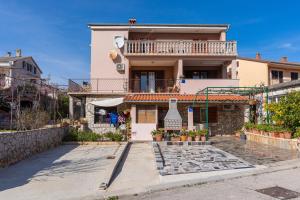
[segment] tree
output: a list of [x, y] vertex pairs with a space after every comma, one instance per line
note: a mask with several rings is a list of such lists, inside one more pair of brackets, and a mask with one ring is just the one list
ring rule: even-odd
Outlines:
[[299, 91], [297, 92], [293, 92], [289, 93], [284, 97], [281, 98], [278, 103], [273, 103], [269, 104], [269, 109], [271, 113], [271, 117], [274, 122], [279, 125], [281, 125], [292, 130], [294, 132], [295, 132], [297, 127], [300, 127], [300, 93]]

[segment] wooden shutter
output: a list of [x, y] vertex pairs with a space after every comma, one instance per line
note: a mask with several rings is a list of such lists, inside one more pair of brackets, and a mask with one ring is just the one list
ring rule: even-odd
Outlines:
[[155, 123], [156, 121], [156, 111], [155, 106], [137, 106], [137, 123]]

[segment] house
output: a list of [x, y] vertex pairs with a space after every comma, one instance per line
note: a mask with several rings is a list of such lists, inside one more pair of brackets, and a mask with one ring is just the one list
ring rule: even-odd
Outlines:
[[[109, 118], [109, 114], [124, 111], [130, 114], [131, 131], [133, 140], [152, 140], [150, 133], [153, 129], [167, 127], [165, 118], [171, 107], [179, 111], [181, 119], [174, 129], [185, 128], [190, 130], [204, 126], [205, 122], [209, 121], [209, 127], [211, 135], [220, 134], [230, 134], [241, 127], [244, 122], [244, 111], [248, 99], [240, 95], [224, 94], [204, 95], [203, 90], [208, 87], [239, 87], [239, 80], [229, 77], [228, 67], [236, 64], [237, 52], [237, 41], [230, 41], [225, 38], [230, 25], [224, 24], [139, 24], [132, 20], [127, 24], [88, 24], [91, 31], [91, 59], [90, 78], [85, 80], [69, 80], [70, 112], [70, 118], [77, 119], [84, 116], [87, 120], [89, 128], [93, 131], [101, 133], [113, 130], [117, 127]], [[209, 103], [208, 113], [206, 113], [205, 104], [208, 99]]]
[[[263, 84], [265, 86], [269, 86], [281, 83], [297, 80], [299, 79], [300, 71], [300, 63], [289, 62], [287, 57], [283, 57], [278, 61], [267, 60], [263, 59], [260, 53], [257, 53], [255, 58], [238, 57], [236, 61], [237, 64], [235, 69], [230, 67], [232, 72], [232, 76], [238, 79], [240, 86], [251, 86]], [[250, 76], [254, 70], [256, 75]]]
[[[37, 84], [41, 89], [40, 84], [42, 80], [41, 77], [42, 72], [39, 66], [31, 56], [22, 56], [22, 52], [21, 49], [17, 49], [14, 57], [10, 51], [4, 56], [0, 58], [0, 128], [8, 128], [10, 123], [11, 117], [12, 116], [10, 113], [11, 107], [9, 103], [13, 100], [17, 99], [15, 91], [19, 86], [23, 86], [27, 84]], [[20, 101], [20, 107], [24, 107], [32, 105], [34, 100], [32, 95], [22, 95]]]
[[1, 89], [5, 89], [9, 88], [13, 86], [19, 85], [21, 80], [25, 80], [33, 82], [37, 82], [41, 80], [41, 76], [42, 72], [41, 70], [35, 61], [31, 56], [22, 56], [21, 49], [17, 49], [16, 51], [16, 55], [12, 56], [11, 52], [8, 52], [6, 56], [0, 57], [0, 87]]

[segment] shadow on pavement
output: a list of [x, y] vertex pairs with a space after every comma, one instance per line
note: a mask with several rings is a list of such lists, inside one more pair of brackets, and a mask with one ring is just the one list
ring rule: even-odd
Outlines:
[[[76, 145], [63, 145], [58, 147], [38, 154], [31, 157], [27, 159], [5, 168], [0, 169], [0, 191], [2, 191], [13, 188], [21, 186], [29, 182], [35, 175], [40, 176], [45, 175], [49, 177], [50, 173], [44, 175], [41, 171], [46, 170], [58, 168], [58, 166], [62, 167], [66, 166], [68, 161], [64, 161], [55, 163], [53, 162], [58, 159], [72, 150], [78, 146]], [[40, 171], [41, 174], [37, 175]]]
[[109, 187], [119, 175], [122, 171], [124, 164], [128, 156], [129, 152], [131, 148], [132, 143], [129, 143], [127, 148], [119, 164], [118, 165], [118, 166], [109, 183], [108, 186]]

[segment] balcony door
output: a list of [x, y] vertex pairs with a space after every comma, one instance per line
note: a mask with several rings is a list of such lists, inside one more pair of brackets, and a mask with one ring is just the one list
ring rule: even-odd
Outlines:
[[132, 71], [132, 79], [131, 83], [133, 92], [140, 92], [155, 93], [158, 89], [160, 87], [160, 80], [162, 80], [164, 76], [164, 75], [163, 71]]

